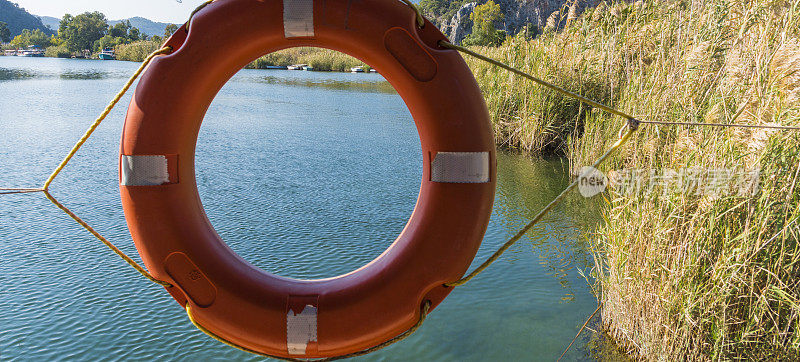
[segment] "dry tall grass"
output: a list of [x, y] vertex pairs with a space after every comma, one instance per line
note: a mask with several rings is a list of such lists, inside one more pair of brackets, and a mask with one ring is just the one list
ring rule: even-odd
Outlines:
[[[354, 67], [360, 66], [367, 70], [371, 69], [365, 63], [349, 55], [328, 49], [305, 47], [297, 47], [278, 51], [260, 57], [249, 64], [246, 68], [253, 69], [263, 69], [269, 66], [286, 66], [296, 64], [307, 64], [319, 71], [331, 71], [348, 72]], [[122, 60], [142, 62], [150, 53], [160, 48], [161, 44], [157, 42], [147, 40], [120, 45], [115, 48], [117, 59]]]
[[262, 69], [268, 66], [286, 66], [296, 64], [307, 64], [319, 71], [331, 71], [348, 72], [354, 67], [360, 66], [367, 70], [370, 69], [365, 63], [349, 55], [332, 50], [319, 48], [302, 47], [292, 48], [282, 50], [265, 55], [257, 59], [248, 66], [248, 68], [258, 69]]
[[148, 40], [142, 40], [126, 44], [122, 44], [115, 47], [115, 55], [118, 60], [140, 62], [144, 61], [151, 53], [161, 48], [162, 44], [159, 42]]
[[[685, 185], [680, 189], [659, 187], [626, 194], [612, 191], [605, 195], [605, 224], [599, 227], [596, 239], [596, 275], [600, 285], [604, 324], [617, 341], [632, 354], [651, 360], [800, 359], [800, 140], [800, 133], [728, 128], [644, 126], [636, 138], [607, 169], [625, 168], [666, 170], [719, 169], [760, 170], [760, 186], [753, 196], [734, 192], [710, 193]], [[588, 11], [561, 32], [548, 34], [530, 42], [512, 38], [501, 48], [479, 50], [567, 88], [651, 120], [697, 122], [800, 125], [800, 1], [649, 0], [632, 3], [605, 4]], [[563, 152], [577, 169], [599, 156], [614, 140], [622, 120], [582, 106], [487, 65], [471, 61], [491, 109], [499, 144], [536, 153]]]

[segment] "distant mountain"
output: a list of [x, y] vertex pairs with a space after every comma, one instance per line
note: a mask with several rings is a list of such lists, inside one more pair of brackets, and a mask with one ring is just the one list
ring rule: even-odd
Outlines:
[[23, 29], [40, 29], [46, 33], [53, 34], [51, 30], [45, 27], [42, 23], [39, 18], [29, 13], [23, 8], [19, 7], [18, 5], [7, 0], [0, 0], [0, 21], [7, 23], [13, 37], [20, 34]]
[[52, 17], [48, 16], [38, 16], [39, 20], [40, 19], [44, 26], [48, 27], [55, 32], [59, 31], [58, 30], [61, 19], [59, 18]]
[[125, 21], [130, 21], [131, 25], [139, 29], [141, 33], [146, 34], [150, 36], [156, 35], [163, 36], [165, 31], [166, 26], [170, 23], [155, 22], [145, 18], [139, 17], [133, 17], [127, 19], [117, 20], [113, 20], [109, 21], [109, 25], [114, 25], [120, 22]]
[[[132, 26], [138, 28], [140, 32], [149, 36], [158, 35], [163, 36], [166, 26], [170, 24], [168, 23], [155, 22], [142, 17], [132, 17], [132, 18], [117, 20], [111, 20], [107, 23], [112, 26], [123, 21], [130, 21]], [[39, 16], [39, 18], [45, 26], [48, 26], [57, 33], [61, 19], [48, 16]]]

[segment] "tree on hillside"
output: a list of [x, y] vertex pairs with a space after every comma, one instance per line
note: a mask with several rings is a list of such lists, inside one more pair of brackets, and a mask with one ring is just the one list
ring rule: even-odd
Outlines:
[[32, 31], [28, 29], [24, 29], [21, 34], [15, 37], [10, 43], [12, 47], [19, 48], [26, 48], [30, 46], [36, 46], [41, 48], [45, 48], [51, 44], [51, 37], [43, 32], [41, 29], [36, 29]]
[[11, 33], [9, 28], [8, 27], [7, 23], [3, 22], [0, 22], [0, 43], [7, 43], [11, 41]]
[[109, 26], [108, 35], [112, 37], [128, 37], [128, 32], [131, 27], [130, 21], [122, 21], [112, 26]]
[[448, 0], [421, 0], [418, 4], [418, 6], [426, 15], [436, 17], [440, 16], [449, 10], [450, 6], [453, 2]]
[[165, 38], [166, 39], [170, 37], [178, 30], [178, 26], [175, 24], [170, 24], [165, 27], [164, 39]]
[[418, 4], [417, 4], [419, 8], [427, 18], [434, 22], [437, 26], [441, 26], [443, 22], [448, 22], [464, 4], [470, 2], [470, 0], [420, 0]]
[[132, 26], [130, 20], [126, 21], [122, 21], [109, 27], [106, 35], [94, 42], [94, 50], [98, 51], [107, 48], [114, 48], [119, 45], [128, 43], [140, 40], [142, 36], [140, 30], [137, 28]]
[[127, 38], [119, 37], [113, 37], [109, 35], [106, 35], [94, 42], [93, 50], [98, 51], [108, 48], [114, 48], [118, 45], [128, 43]]
[[135, 27], [131, 27], [129, 30], [128, 35], [128, 39], [131, 41], [136, 41], [142, 39], [142, 35], [140, 30], [139, 29]]
[[493, 1], [490, 0], [484, 4], [476, 6], [470, 16], [470, 18], [473, 22], [473, 26], [472, 33], [462, 42], [466, 45], [487, 45], [496, 46], [501, 45], [505, 38], [506, 32], [501, 30], [497, 30], [494, 23], [503, 19], [504, 17], [500, 6]]
[[59, 26], [58, 37], [62, 39], [67, 47], [70, 51], [78, 51], [86, 49], [92, 49], [96, 41], [104, 37], [108, 29], [108, 24], [105, 15], [99, 12], [91, 13], [87, 12], [73, 17], [68, 14], [63, 17]]

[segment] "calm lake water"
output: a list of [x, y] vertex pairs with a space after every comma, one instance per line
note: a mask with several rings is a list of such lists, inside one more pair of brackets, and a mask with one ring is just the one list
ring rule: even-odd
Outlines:
[[[421, 156], [416, 128], [404, 103], [380, 75], [285, 71], [243, 70], [221, 91], [206, 116], [197, 147], [197, 176], [201, 196], [211, 221], [225, 241], [244, 258], [267, 271], [295, 278], [321, 278], [347, 273], [371, 261], [390, 245], [412, 212], [419, 187]], [[148, 282], [39, 194], [0, 195], [0, 360], [254, 360], [258, 358], [217, 343], [193, 327], [184, 312], [162, 288]], [[579, 270], [588, 270], [593, 261], [586, 247], [586, 232], [593, 224], [585, 203], [577, 198], [562, 206], [477, 279], [455, 290], [412, 337], [360, 360], [434, 360], [439, 361], [556, 360], [597, 304]], [[38, 187], [139, 64], [124, 62], [0, 57], [0, 187]], [[128, 94], [50, 188], [55, 196], [127, 253], [139, 260], [124, 220], [119, 197], [117, 167], [119, 141]], [[568, 179], [561, 161], [534, 161], [523, 156], [500, 153], [496, 206], [483, 244], [473, 266], [484, 260], [564, 187]], [[594, 335], [590, 332], [583, 335], [569, 353], [567, 360], [592, 360]]]

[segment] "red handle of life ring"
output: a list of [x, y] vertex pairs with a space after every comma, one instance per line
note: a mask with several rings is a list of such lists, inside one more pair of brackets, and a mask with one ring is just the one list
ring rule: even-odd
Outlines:
[[[235, 344], [258, 352], [281, 357], [310, 358], [344, 355], [383, 343], [413, 326], [420, 319], [420, 306], [427, 301], [436, 306], [453, 290], [442, 284], [457, 280], [466, 272], [480, 245], [490, 217], [494, 197], [496, 170], [493, 134], [484, 100], [470, 70], [457, 52], [439, 47], [438, 42], [446, 39], [431, 22], [418, 28], [414, 11], [397, 0], [219, 0], [203, 8], [192, 19], [189, 32], [184, 25], [166, 44], [174, 48], [173, 53], [155, 58], [141, 78], [129, 107], [122, 136], [120, 159], [120, 191], [127, 222], [137, 248], [151, 274], [174, 285], [166, 290], [183, 306], [191, 306], [193, 319], [207, 330]], [[360, 269], [338, 277], [319, 280], [297, 280], [269, 274], [247, 263], [221, 240], [207, 218], [196, 188], [194, 158], [196, 141], [205, 112], [220, 89], [241, 68], [263, 54], [298, 46], [329, 48], [355, 56], [380, 71], [406, 102], [417, 126], [423, 152], [423, 177], [416, 207], [404, 230], [384, 253]]]

